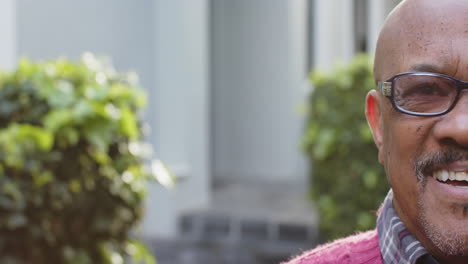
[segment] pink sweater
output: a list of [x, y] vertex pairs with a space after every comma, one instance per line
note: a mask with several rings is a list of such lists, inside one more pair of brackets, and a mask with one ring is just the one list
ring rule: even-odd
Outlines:
[[383, 264], [382, 258], [379, 246], [377, 231], [375, 229], [363, 233], [359, 233], [355, 235], [337, 240], [327, 244], [323, 245], [304, 253], [300, 256], [293, 259], [289, 262], [282, 264], [365, 264]]

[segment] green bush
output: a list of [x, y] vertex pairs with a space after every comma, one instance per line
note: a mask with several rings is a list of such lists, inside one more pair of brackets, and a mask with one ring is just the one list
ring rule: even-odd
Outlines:
[[136, 114], [145, 102], [145, 96], [135, 85], [130, 75], [117, 74], [112, 68], [96, 59], [90, 54], [85, 54], [81, 62], [73, 63], [63, 59], [38, 63], [22, 59], [16, 71], [0, 74], [0, 263], [9, 264], [118, 264], [133, 260], [137, 263], [154, 263], [154, 259], [140, 242], [131, 238], [131, 230], [141, 217], [146, 183], [150, 176], [144, 166], [143, 144], [140, 133], [140, 122]]
[[326, 74], [317, 71], [311, 72], [311, 79], [314, 89], [309, 101], [308, 118], [306, 131], [303, 141], [303, 145], [310, 160], [312, 169], [311, 182], [311, 196], [318, 210], [320, 221], [319, 229], [322, 238], [328, 240], [347, 235], [359, 230], [366, 230], [375, 226], [375, 213], [389, 188], [385, 176], [383, 168], [378, 162], [376, 148], [366, 121], [364, 111], [366, 93], [375, 86], [372, 76], [371, 59], [365, 55], [358, 55], [349, 65], [336, 67], [333, 72]]

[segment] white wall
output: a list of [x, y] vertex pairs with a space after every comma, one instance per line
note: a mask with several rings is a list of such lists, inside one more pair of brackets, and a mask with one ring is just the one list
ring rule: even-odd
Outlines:
[[34, 59], [56, 58], [61, 55], [77, 60], [84, 51], [90, 51], [98, 55], [107, 55], [111, 56], [117, 68], [122, 71], [133, 70], [138, 71], [143, 86], [150, 91], [154, 88], [153, 74], [151, 70], [154, 66], [153, 56], [154, 50], [154, 41], [150, 33], [154, 26], [152, 20], [152, 1], [101, 0], [97, 1], [91, 0], [82, 0], [78, 1], [70, 0], [17, 0], [17, 35], [18, 39], [17, 46], [19, 56], [27, 56]]
[[173, 169], [175, 173], [187, 177], [176, 184], [174, 190], [166, 190], [159, 186], [152, 186], [153, 191], [150, 195], [148, 217], [144, 225], [149, 234], [164, 236], [172, 236], [176, 233], [177, 217], [179, 212], [190, 209], [207, 207], [211, 195], [210, 181], [210, 119], [209, 70], [210, 66], [209, 45], [209, 9], [208, 0], [156, 0], [154, 8], [156, 50], [154, 59], [156, 63], [155, 69], [157, 97], [155, 102], [157, 109], [155, 113], [158, 125], [156, 138], [158, 147], [157, 152], [159, 157]]
[[367, 44], [370, 54], [373, 55], [375, 51], [375, 46], [377, 42], [378, 35], [382, 26], [383, 26], [385, 20], [388, 14], [401, 0], [367, 0], [368, 8], [368, 20], [369, 18], [368, 27], [368, 37]]
[[288, 1], [280, 0], [212, 0], [213, 28], [213, 77], [212, 81], [213, 115], [213, 176], [218, 179], [240, 179], [278, 181], [297, 181], [302, 180], [301, 154], [299, 148], [299, 139], [302, 128], [302, 117], [295, 111], [299, 105], [302, 91], [296, 76], [291, 69], [297, 69], [296, 55], [304, 55], [292, 49], [298, 47], [293, 43], [302, 39], [290, 38], [295, 31], [289, 27], [294, 22], [290, 17]]
[[0, 41], [0, 69], [5, 70], [13, 69], [16, 64], [17, 55], [16, 26], [16, 4], [15, 0], [4, 0], [0, 2], [0, 34], [2, 37], [2, 41]]
[[353, 20], [353, 1], [347, 0], [314, 0], [314, 15], [313, 23], [315, 36], [314, 41], [314, 67], [319, 67], [324, 70], [331, 70], [336, 63], [350, 61], [354, 55]]

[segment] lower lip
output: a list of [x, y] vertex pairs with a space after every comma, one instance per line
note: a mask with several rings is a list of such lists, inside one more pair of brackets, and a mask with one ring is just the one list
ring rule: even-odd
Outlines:
[[466, 201], [468, 200], [468, 188], [466, 188], [458, 186], [458, 187], [453, 185], [442, 183], [438, 181], [432, 177], [427, 177], [427, 183], [426, 188], [428, 189], [436, 195], [440, 197], [445, 197], [453, 199], [461, 200]]

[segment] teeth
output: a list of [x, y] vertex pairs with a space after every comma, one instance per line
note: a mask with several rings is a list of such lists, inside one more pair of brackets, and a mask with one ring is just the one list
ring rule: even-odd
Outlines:
[[451, 171], [449, 173], [449, 180], [456, 180], [455, 172]]
[[459, 172], [461, 173], [456, 173], [456, 179], [457, 181], [461, 181], [465, 179], [467, 175], [466, 174], [465, 172]]
[[449, 176], [449, 173], [448, 172], [444, 170], [445, 171], [440, 171], [440, 180], [444, 181], [444, 182], [448, 180]]
[[444, 182], [448, 180], [467, 181], [468, 183], [468, 173], [466, 172], [459, 172], [449, 171], [451, 172], [444, 170], [438, 170], [440, 171], [436, 171], [433, 173], [433, 177], [438, 180]]

